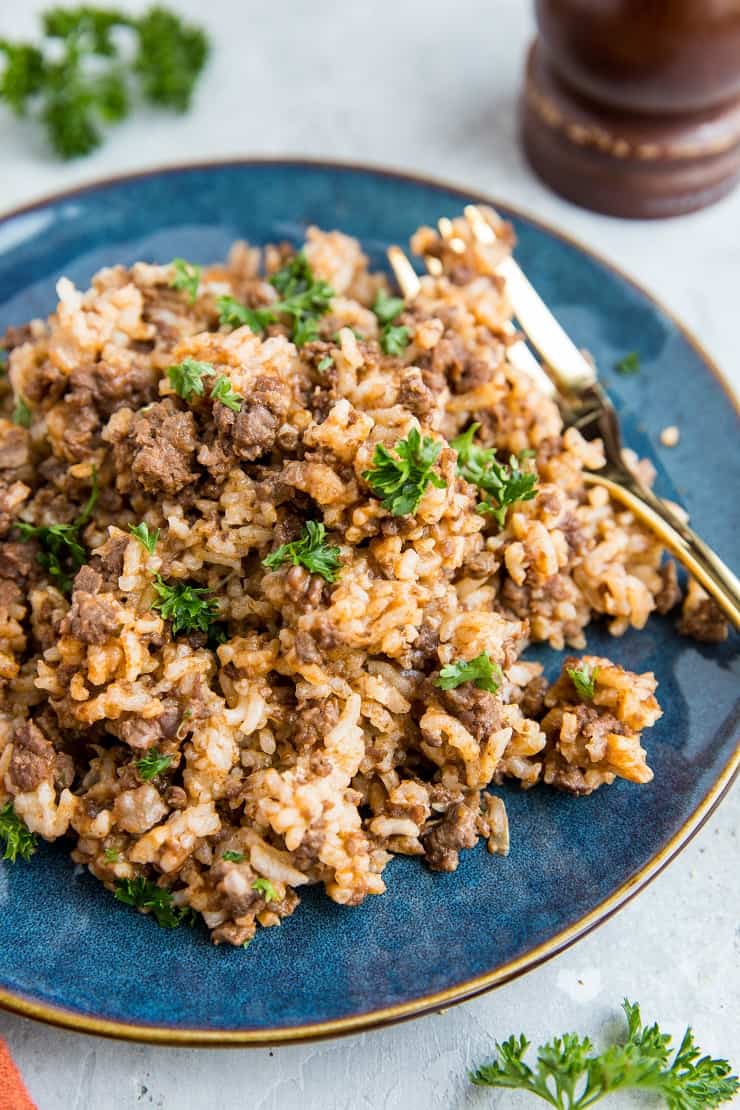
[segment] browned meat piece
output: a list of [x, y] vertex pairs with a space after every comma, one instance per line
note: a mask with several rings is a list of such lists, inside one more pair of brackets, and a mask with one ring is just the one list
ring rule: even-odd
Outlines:
[[141, 486], [148, 492], [163, 492], [170, 495], [177, 493], [197, 479], [197, 474], [192, 468], [197, 442], [195, 421], [192, 412], [177, 411], [171, 402], [166, 401], [154, 404], [134, 417], [132, 431], [134, 447], [131, 471]]
[[221, 442], [226, 449], [231, 450], [236, 457], [245, 461], [251, 461], [266, 453], [273, 447], [281, 420], [287, 409], [287, 398], [285, 388], [277, 379], [267, 376], [256, 377], [251, 395], [244, 401], [240, 412], [236, 413], [222, 404], [214, 405], [214, 418]]
[[439, 632], [437, 626], [423, 621], [416, 638], [411, 646], [410, 661], [411, 667], [416, 670], [425, 670], [439, 666], [437, 651], [439, 643]]
[[29, 721], [17, 729], [13, 737], [13, 750], [9, 767], [9, 777], [19, 792], [29, 792], [35, 790], [43, 781], [56, 782], [62, 786], [71, 785], [74, 775], [72, 758], [64, 753], [57, 753], [51, 743], [33, 722]]
[[59, 628], [63, 634], [72, 636], [86, 644], [103, 644], [116, 635], [121, 629], [121, 620], [112, 601], [75, 587], [71, 608]]
[[0, 426], [0, 470], [14, 470], [24, 466], [28, 463], [30, 456], [30, 445], [29, 434], [25, 428], [1, 421]]
[[680, 633], [701, 642], [712, 643], [724, 642], [728, 635], [728, 624], [717, 605], [694, 580], [690, 579], [679, 622], [677, 626]]
[[[123, 571], [124, 553], [128, 545], [129, 537], [125, 535], [113, 535], [100, 547], [92, 558], [90, 566], [82, 568], [75, 581], [75, 586], [79, 588], [88, 588], [82, 583], [91, 582], [88, 592], [96, 592], [100, 590], [109, 590], [117, 588], [119, 578]], [[95, 572], [102, 583], [96, 586], [92, 585], [93, 579], [81, 579], [81, 575], [85, 575]]]
[[27, 543], [8, 541], [0, 544], [0, 577], [14, 580], [23, 583], [31, 576], [38, 565], [31, 549]]
[[339, 718], [338, 708], [335, 700], [331, 698], [299, 711], [297, 715], [297, 725], [293, 740], [296, 749], [300, 751], [315, 747], [322, 746], [327, 733], [337, 722]]
[[502, 727], [501, 705], [494, 695], [478, 688], [470, 681], [454, 689], [442, 691], [435, 687], [435, 693], [446, 710], [457, 718], [478, 742], [484, 742], [491, 733]]
[[433, 870], [451, 872], [457, 870], [460, 849], [473, 847], [478, 838], [476, 813], [463, 802], [453, 806], [441, 821], [422, 837], [427, 862]]
[[12, 325], [7, 328], [4, 335], [0, 339], [0, 347], [4, 348], [9, 354], [15, 348], [21, 346], [32, 339], [33, 335], [32, 329], [30, 324], [25, 324], [21, 325]]
[[526, 686], [520, 703], [520, 707], [524, 716], [528, 718], [537, 719], [542, 715], [545, 705], [545, 695], [548, 689], [548, 681], [544, 676], [540, 675], [534, 677]]
[[108, 731], [116, 736], [130, 747], [138, 751], [148, 749], [157, 745], [161, 740], [173, 738], [177, 732], [182, 716], [179, 708], [175, 703], [165, 707], [164, 712], [157, 717], [146, 719], [138, 717], [133, 717], [106, 722]]
[[672, 559], [668, 559], [660, 568], [660, 574], [663, 584], [655, 599], [656, 607], [659, 613], [666, 614], [680, 602], [682, 594], [678, 582], [676, 564]]
[[421, 371], [416, 367], [410, 367], [403, 373], [400, 383], [398, 402], [423, 420], [431, 413], [435, 406], [435, 397], [433, 392], [424, 381]]

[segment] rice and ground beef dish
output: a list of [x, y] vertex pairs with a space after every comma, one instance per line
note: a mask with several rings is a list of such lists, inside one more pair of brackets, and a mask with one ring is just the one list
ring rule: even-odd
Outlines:
[[[492, 853], [507, 853], [509, 837], [504, 801], [487, 788], [513, 779], [526, 789], [542, 782], [583, 796], [618, 776], [642, 784], [652, 779], [640, 733], [660, 716], [653, 674], [632, 674], [605, 658], [569, 656], [553, 686], [522, 653], [531, 641], [583, 650], [589, 619], [602, 616], [615, 636], [680, 602], [676, 576], [655, 538], [582, 476], [602, 463], [602, 447], [563, 427], [557, 407], [507, 361], [508, 296], [494, 269], [510, 243], [481, 248], [460, 221], [456, 254], [429, 229], [419, 230], [412, 246], [442, 262], [410, 306], [391, 295], [384, 276], [372, 274], [356, 240], [310, 228], [304, 248], [234, 246], [227, 264], [201, 268], [184, 262], [103, 269], [84, 294], [62, 277], [54, 315], [8, 331], [0, 444], [0, 683], [0, 824], [8, 856], [30, 854], [34, 838], [72, 837], [72, 855], [120, 898], [170, 925], [200, 913], [215, 941], [239, 945], [296, 910], [301, 886], [322, 882], [329, 897], [347, 906], [384, 891], [383, 871], [394, 854], [420, 856], [435, 870], [455, 871], [460, 853], [484, 837]], [[723, 633], [705, 597], [692, 585], [684, 605], [683, 627], [710, 639]]]

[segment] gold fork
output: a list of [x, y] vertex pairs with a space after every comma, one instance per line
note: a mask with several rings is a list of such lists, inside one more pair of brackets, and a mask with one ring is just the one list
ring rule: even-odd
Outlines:
[[[541, 391], [556, 398], [566, 426], [575, 426], [587, 440], [601, 438], [607, 463], [600, 470], [584, 472], [585, 482], [605, 487], [612, 498], [626, 506], [642, 523], [652, 530], [666, 547], [712, 597], [735, 628], [740, 629], [740, 582], [733, 572], [669, 505], [656, 496], [624, 462], [619, 422], [612, 404], [597, 378], [595, 367], [574, 344], [534, 289], [512, 256], [507, 253], [495, 270], [504, 279], [516, 321], [542, 359], [540, 363], [523, 340], [513, 341], [507, 351], [511, 364], [532, 377]], [[468, 205], [463, 214], [477, 242], [484, 246], [494, 245], [505, 224], [493, 209]], [[392, 245], [387, 255], [405, 300], [412, 301], [420, 291], [420, 280], [401, 248]], [[438, 232], [452, 250], [462, 254], [466, 247], [448, 218], [438, 220]], [[441, 260], [430, 256], [424, 260], [431, 275], [442, 273]], [[506, 330], [514, 337], [517, 329], [509, 322]]]

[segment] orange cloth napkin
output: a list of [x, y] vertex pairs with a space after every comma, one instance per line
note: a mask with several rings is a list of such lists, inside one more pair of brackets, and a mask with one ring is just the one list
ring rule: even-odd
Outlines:
[[30, 1098], [4, 1041], [0, 1037], [0, 1106], [5, 1110], [38, 1110], [37, 1106]]

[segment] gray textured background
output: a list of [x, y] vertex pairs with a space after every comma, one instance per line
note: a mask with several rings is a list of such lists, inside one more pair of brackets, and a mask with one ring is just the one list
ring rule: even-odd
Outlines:
[[[140, 116], [118, 128], [100, 153], [71, 167], [52, 162], [25, 126], [0, 118], [0, 210], [95, 177], [180, 160], [247, 154], [299, 154], [354, 159], [427, 173], [483, 191], [524, 207], [588, 242], [654, 289], [701, 337], [738, 388], [737, 326], [740, 261], [740, 194], [695, 217], [658, 224], [626, 224], [579, 211], [550, 194], [529, 174], [515, 142], [515, 100], [525, 45], [533, 30], [527, 0], [459, 0], [455, 3], [377, 0], [373, 5], [324, 0], [260, 4], [252, 0], [181, 0], [172, 5], [208, 26], [214, 41], [214, 57], [192, 113], [182, 120], [163, 115]], [[736, 790], [683, 855], [630, 906], [574, 948], [529, 975], [483, 998], [402, 1026], [338, 1041], [278, 1049], [217, 1051], [165, 1049], [111, 1042], [55, 1030], [0, 1013], [0, 1033], [7, 1038], [40, 1110], [100, 1110], [147, 1107], [189, 1110], [447, 1110], [538, 1105], [516, 1094], [471, 1091], [465, 1081], [466, 1067], [486, 1056], [494, 1039], [525, 1029], [534, 1041], [565, 1029], [608, 1033], [624, 994], [642, 1001], [644, 1012], [678, 1034], [691, 1021], [706, 1050], [731, 1056], [740, 1067], [740, 950], [737, 835], [740, 793]], [[32, 33], [40, 0], [25, 0], [0, 8], [0, 36], [18, 37]], [[609, 1105], [635, 1105], [628, 1097]]]

